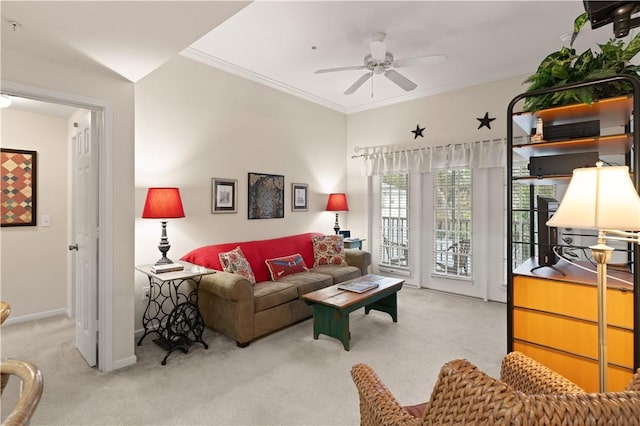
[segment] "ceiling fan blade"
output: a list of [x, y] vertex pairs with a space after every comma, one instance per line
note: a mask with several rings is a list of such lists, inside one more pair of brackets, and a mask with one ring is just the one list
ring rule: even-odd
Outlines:
[[386, 43], [377, 40], [370, 42], [370, 47], [371, 57], [377, 61], [382, 62], [386, 59]]
[[352, 70], [357, 70], [364, 69], [367, 67], [364, 65], [360, 65], [356, 66], [352, 66], [333, 68], [317, 70], [314, 72], [317, 74], [322, 73], [326, 73], [339, 71]]
[[444, 62], [447, 58], [447, 56], [443, 54], [438, 54], [434, 55], [430, 55], [418, 57], [402, 59], [394, 61], [394, 67], [406, 67], [424, 65], [431, 65], [438, 64]]
[[413, 82], [394, 70], [387, 70], [384, 74], [385, 76], [406, 91], [410, 91], [416, 88], [418, 85]]
[[365, 83], [371, 77], [373, 73], [372, 72], [368, 72], [362, 76], [351, 86], [344, 92], [345, 95], [349, 95], [353, 93]]

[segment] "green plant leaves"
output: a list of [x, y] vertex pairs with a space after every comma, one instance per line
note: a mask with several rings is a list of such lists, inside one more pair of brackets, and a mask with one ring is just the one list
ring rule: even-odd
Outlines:
[[570, 44], [571, 47], [573, 47], [573, 44], [584, 24], [589, 21], [588, 14], [584, 13], [580, 15], [574, 20], [574, 28]]
[[[536, 72], [527, 78], [523, 83], [531, 83], [527, 92], [548, 88], [553, 88], [585, 81], [591, 81], [618, 75], [629, 75], [639, 78], [640, 66], [634, 65], [629, 62], [640, 52], [640, 32], [625, 47], [623, 40], [611, 39], [606, 43], [599, 45], [601, 52], [593, 52], [590, 48], [578, 55], [573, 48], [562, 47], [559, 51], [553, 52], [543, 59]], [[591, 103], [596, 99], [621, 95], [631, 92], [631, 85], [627, 82], [617, 82], [555, 92], [551, 94], [525, 98], [523, 110], [532, 112], [551, 107], [579, 103]], [[584, 13], [577, 17], [574, 22], [574, 31], [571, 42], [571, 47], [576, 36], [588, 20], [588, 15]]]
[[630, 61], [636, 54], [640, 52], [640, 33], [638, 33], [629, 43], [627, 47], [624, 51], [622, 58], [625, 61]]

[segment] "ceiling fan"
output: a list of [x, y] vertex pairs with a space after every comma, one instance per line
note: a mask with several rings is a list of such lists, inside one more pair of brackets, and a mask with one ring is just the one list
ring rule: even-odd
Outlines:
[[440, 54], [416, 57], [398, 60], [394, 58], [393, 54], [387, 50], [386, 44], [384, 41], [386, 34], [381, 32], [374, 34], [374, 40], [370, 42], [370, 53], [365, 56], [363, 65], [350, 66], [317, 70], [315, 73], [326, 73], [340, 71], [366, 69], [368, 71], [345, 90], [344, 95], [351, 95], [375, 74], [378, 75], [382, 74], [390, 80], [406, 91], [414, 90], [418, 85], [395, 70], [397, 68], [421, 65], [427, 65], [440, 63], [447, 59], [446, 55]]

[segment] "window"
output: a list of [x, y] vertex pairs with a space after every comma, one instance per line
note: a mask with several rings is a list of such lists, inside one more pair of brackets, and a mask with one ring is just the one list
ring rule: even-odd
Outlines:
[[[554, 185], [536, 185], [532, 186], [523, 184], [514, 184], [512, 187], [512, 267], [513, 270], [535, 254], [530, 252], [529, 244], [535, 236], [530, 235], [531, 224], [530, 222], [531, 188], [533, 188], [534, 200], [537, 195], [554, 198], [556, 193]], [[513, 173], [514, 176], [527, 176], [529, 172], [526, 164], [518, 167], [514, 164]]]
[[471, 251], [472, 237], [471, 220], [472, 190], [470, 169], [458, 169], [456, 170], [439, 170], [434, 173], [434, 270], [436, 274], [459, 277], [470, 277], [472, 272]]
[[409, 174], [386, 174], [380, 181], [380, 242], [379, 265], [404, 269], [409, 269], [409, 242], [408, 238], [409, 232]]

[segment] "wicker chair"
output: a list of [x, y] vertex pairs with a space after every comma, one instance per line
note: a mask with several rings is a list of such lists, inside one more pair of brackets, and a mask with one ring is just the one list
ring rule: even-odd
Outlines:
[[[43, 388], [43, 380], [40, 370], [32, 364], [27, 362], [11, 359], [0, 362], [0, 372], [5, 379], [11, 376], [17, 376], [22, 382], [20, 388], [20, 396], [11, 412], [5, 419], [1, 426], [20, 426], [28, 424], [39, 402]], [[2, 392], [7, 382], [3, 380]], [[3, 409], [9, 409], [3, 403]]]
[[466, 360], [453, 360], [443, 366], [428, 402], [419, 406], [405, 407], [401, 406], [370, 367], [364, 364], [358, 364], [353, 367], [351, 373], [359, 393], [361, 425], [461, 425], [466, 424], [501, 425], [640, 425], [640, 369], [625, 392], [587, 393], [570, 381], [519, 352], [512, 352], [504, 358], [502, 365], [501, 380], [491, 378]]
[[0, 324], [1, 326], [8, 317], [10, 313], [11, 309], [9, 304], [1, 300], [0, 301]]

